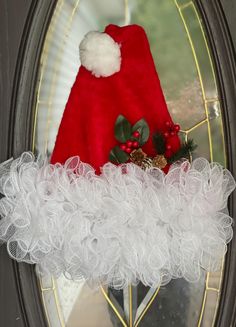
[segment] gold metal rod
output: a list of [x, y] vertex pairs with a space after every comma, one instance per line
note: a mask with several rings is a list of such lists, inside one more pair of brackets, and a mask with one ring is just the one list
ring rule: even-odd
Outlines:
[[38, 83], [36, 106], [34, 112], [33, 136], [32, 143], [32, 149], [33, 153], [35, 151], [36, 135], [37, 122], [39, 106], [39, 100], [43, 77], [44, 75], [46, 64], [48, 57], [46, 54], [48, 53], [50, 41], [53, 35], [53, 30], [55, 29], [55, 25], [56, 17], [58, 16], [62, 9], [64, 2], [63, 0], [62, 0], [58, 2], [56, 7], [54, 11], [53, 18], [49, 26], [49, 28], [47, 32], [46, 38], [42, 52], [41, 59], [40, 58], [41, 66], [40, 71], [39, 85]]
[[191, 4], [192, 6], [192, 1], [190, 1], [182, 5], [177, 4], [179, 5], [178, 6], [181, 10], [186, 8], [190, 6]]
[[198, 322], [198, 327], [201, 327], [201, 324], [202, 320], [205, 307], [207, 294], [207, 290], [205, 289], [204, 293], [204, 297], [203, 298], [201, 310], [200, 315]]
[[207, 291], [210, 291], [219, 292], [219, 289], [215, 288], [207, 287], [207, 289], [206, 287]]
[[130, 19], [129, 6], [128, 0], [124, 0], [125, 12], [125, 25], [129, 24]]
[[[63, 317], [60, 307], [60, 303], [57, 290], [57, 287], [55, 286], [54, 293], [53, 291], [55, 301], [58, 314], [59, 319], [61, 326], [61, 327], [65, 327], [64, 317]], [[55, 282], [53, 278], [53, 280], [54, 286], [55, 284]]]
[[217, 300], [215, 308], [215, 312], [214, 313], [212, 326], [214, 326], [215, 321], [218, 308], [219, 304], [220, 294], [222, 284], [223, 276], [224, 266], [225, 260], [225, 256], [222, 261], [221, 269], [220, 274], [219, 288], [218, 297], [217, 295]]
[[[183, 14], [181, 10], [183, 10], [185, 6], [178, 5], [177, 1], [174, 0], [176, 5], [178, 9], [184, 25], [190, 44], [195, 61], [199, 77], [201, 88], [202, 90], [204, 106], [206, 114], [208, 127], [208, 133], [210, 152], [210, 157], [213, 162], [213, 148], [211, 132], [211, 126], [208, 117], [208, 103], [215, 101], [219, 102], [218, 97], [214, 98], [207, 98], [205, 92], [200, 68], [196, 54], [193, 41]], [[216, 90], [217, 92], [217, 87], [215, 74], [212, 60], [206, 38], [200, 18], [193, 2], [187, 5], [192, 5], [201, 30], [204, 41], [208, 55], [208, 58], [210, 62], [213, 77]], [[205, 289], [200, 316], [198, 324], [198, 327], [200, 327], [202, 321], [203, 315], [205, 309], [207, 293], [208, 290], [209, 274], [207, 274], [206, 286]], [[217, 308], [216, 306], [212, 326], [214, 325]], [[222, 130], [223, 142], [224, 140], [223, 125]], [[219, 294], [217, 298], [219, 302]], [[199, 126], [199, 125], [193, 127], [195, 128]], [[225, 151], [225, 145], [224, 147], [224, 153]], [[221, 271], [222, 274], [223, 267]], [[226, 152], [225, 157], [226, 159]]]
[[[73, 10], [67, 23], [63, 34], [63, 38], [61, 44], [60, 49], [56, 58], [55, 57], [55, 62], [52, 79], [51, 83], [51, 87], [49, 93], [49, 102], [52, 103], [54, 95], [55, 95], [56, 84], [56, 80], [58, 76], [59, 72], [59, 66], [62, 60], [63, 49], [65, 45], [67, 37], [73, 21], [74, 16], [79, 6], [80, 0], [77, 0], [74, 6]], [[52, 106], [49, 106], [48, 114], [48, 118], [46, 126], [45, 139], [44, 152], [47, 153], [49, 135], [51, 118], [52, 118], [52, 113], [53, 109]]]
[[53, 288], [48, 287], [50, 288], [41, 288], [42, 293], [43, 292], [53, 291], [56, 289], [52, 287]]
[[189, 133], [195, 129], [199, 127], [205, 123], [209, 122], [208, 121], [208, 118], [207, 118], [203, 120], [193, 126], [185, 131], [184, 132], [188, 134]]
[[118, 311], [113, 304], [106, 292], [102, 286], [100, 286], [102, 292], [107, 301], [117, 316], [124, 327], [128, 327], [124, 320], [123, 319]]
[[42, 299], [44, 310], [46, 317], [47, 322], [49, 326], [50, 327], [52, 327], [51, 324], [47, 308], [45, 301], [44, 295], [42, 292]]
[[207, 103], [216, 102], [220, 103], [219, 98], [217, 97], [215, 98], [209, 98], [205, 99], [206, 104]]
[[145, 308], [139, 318], [134, 326], [135, 327], [137, 327], [144, 316], [151, 305], [156, 297], [160, 289], [160, 286], [156, 291], [146, 307]]
[[[195, 51], [194, 44], [192, 39], [191, 34], [189, 30], [182, 11], [180, 6], [178, 5], [177, 0], [174, 0], [178, 9], [180, 15], [184, 25], [188, 38], [192, 52], [195, 62], [201, 87], [203, 98], [204, 106], [207, 119], [208, 117], [208, 110], [205, 100], [206, 100], [206, 96], [200, 67], [197, 56]], [[208, 120], [207, 125], [208, 123], [208, 136], [209, 140], [210, 156], [210, 160], [213, 161], [213, 149], [212, 145], [211, 128]], [[197, 12], [193, 3], [191, 3], [191, 7], [192, 6], [195, 13], [196, 17], [198, 20], [200, 22], [199, 15], [198, 17]], [[207, 43], [205, 43], [206, 47], [207, 49]], [[208, 53], [209, 56], [209, 51], [207, 51]], [[201, 30], [203, 32], [202, 27]], [[205, 37], [204, 40], [206, 41]], [[198, 24], [201, 25], [200, 23]]]
[[133, 327], [133, 322], [132, 307], [133, 307], [132, 302], [133, 302], [132, 297], [132, 285], [129, 285], [129, 321], [130, 327]]

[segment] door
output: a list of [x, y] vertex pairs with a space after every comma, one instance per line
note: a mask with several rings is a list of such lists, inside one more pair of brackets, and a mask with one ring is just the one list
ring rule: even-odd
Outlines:
[[[181, 122], [183, 139], [193, 137], [199, 145], [197, 156], [204, 156], [210, 160], [219, 162], [228, 166], [231, 171], [235, 172], [235, 151], [233, 144], [235, 137], [235, 113], [236, 97], [234, 84], [236, 75], [233, 43], [231, 41], [225, 16], [219, 1], [153, 0], [109, 0], [88, 0], [28, 1], [1, 1], [3, 48], [2, 46], [1, 100], [2, 104], [1, 115], [1, 161], [26, 149], [49, 154], [52, 150], [59, 123], [68, 94], [79, 65], [78, 46], [80, 40], [87, 31], [93, 29], [102, 30], [107, 23], [125, 24], [136, 23], [144, 26], [149, 38], [153, 55], [170, 111], [175, 121]], [[0, 323], [4, 326], [98, 326], [96, 321], [103, 321], [103, 327], [122, 326], [229, 326], [233, 321], [235, 290], [234, 274], [236, 269], [234, 245], [236, 241], [234, 237], [220, 271], [214, 274], [204, 274], [198, 284], [191, 285], [181, 280], [173, 281], [163, 289], [149, 289], [141, 285], [118, 292], [101, 287], [97, 292], [92, 291], [83, 283], [74, 283], [62, 278], [56, 280], [52, 278], [39, 279], [35, 276], [34, 267], [13, 262], [7, 256], [4, 247], [1, 248], [0, 291], [1, 314]], [[233, 197], [231, 197], [230, 210], [234, 214]], [[226, 11], [230, 17], [231, 8], [228, 3]]]

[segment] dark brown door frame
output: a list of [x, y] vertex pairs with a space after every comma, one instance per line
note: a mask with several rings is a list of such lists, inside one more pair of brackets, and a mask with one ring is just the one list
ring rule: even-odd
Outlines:
[[[33, 119], [34, 113], [35, 96], [40, 56], [47, 29], [57, 0], [0, 0], [0, 134], [0, 162], [10, 157], [19, 155], [22, 151], [31, 149]], [[221, 4], [219, 0], [194, 0], [204, 23], [207, 37], [212, 50], [213, 60], [216, 70], [221, 102], [223, 110], [228, 162], [229, 168], [236, 177], [236, 148], [233, 143], [236, 139], [236, 59], [233, 44]], [[47, 325], [42, 305], [37, 279], [34, 272], [34, 267], [24, 264], [18, 264], [9, 258], [3, 245], [0, 249], [0, 327], [46, 327]], [[230, 244], [226, 260], [222, 293], [215, 326], [220, 327], [236, 326], [236, 236]], [[230, 212], [236, 218], [236, 191], [230, 199]], [[221, 0], [231, 2], [236, 0]]]
[[[221, 2], [217, 0], [195, 0], [199, 11], [204, 23], [207, 37], [211, 48], [213, 57], [221, 103], [223, 111], [224, 128], [227, 154], [228, 167], [236, 178], [236, 148], [235, 144], [236, 138], [236, 59], [235, 50], [226, 17], [225, 17], [222, 5], [226, 0]], [[225, 263], [225, 269], [221, 295], [215, 326], [220, 327], [231, 327], [236, 326], [236, 234], [230, 244], [228, 250]], [[234, 192], [230, 199], [229, 205], [230, 212], [236, 222], [236, 192]], [[235, 2], [227, 0], [227, 4], [228, 8], [235, 8]], [[228, 12], [230, 16], [234, 15], [236, 21], [236, 12], [232, 13]], [[236, 233], [235, 223], [234, 225], [234, 233]], [[231, 31], [235, 34], [235, 29]], [[236, 29], [236, 23], [234, 27]]]
[[[30, 150], [32, 143], [32, 132], [34, 112], [33, 111], [35, 100], [35, 92], [37, 81], [40, 57], [46, 33], [54, 8], [56, 4], [56, 0], [0, 0], [0, 96], [0, 161], [3, 161], [10, 157], [18, 155], [25, 150]], [[0, 327], [46, 327], [47, 325], [43, 308], [37, 279], [32, 265], [23, 264], [19, 264], [9, 258], [7, 254], [4, 245], [0, 249]]]

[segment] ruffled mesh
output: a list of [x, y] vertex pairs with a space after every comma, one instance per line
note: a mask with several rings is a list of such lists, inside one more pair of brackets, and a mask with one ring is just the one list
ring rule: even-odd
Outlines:
[[26, 152], [17, 159], [0, 164], [0, 192], [5, 196], [0, 201], [0, 240], [7, 243], [7, 249], [11, 257], [17, 260], [37, 265], [37, 272], [42, 275], [51, 274], [57, 277], [62, 274], [74, 280], [83, 279], [96, 284], [108, 284], [117, 289], [141, 282], [145, 285], [153, 287], [167, 284], [171, 279], [184, 277], [189, 283], [199, 280], [202, 268], [208, 271], [218, 270], [227, 248], [226, 244], [232, 239], [232, 220], [227, 211], [227, 199], [235, 187], [235, 182], [230, 172], [216, 163], [210, 163], [202, 158], [195, 159], [192, 164], [185, 161], [173, 165], [167, 175], [155, 168], [145, 171], [133, 164], [117, 166], [107, 162], [101, 169], [101, 174], [97, 175], [91, 166], [80, 161], [79, 157], [72, 157], [63, 165], [59, 164], [53, 165], [40, 157], [36, 159], [32, 153]]

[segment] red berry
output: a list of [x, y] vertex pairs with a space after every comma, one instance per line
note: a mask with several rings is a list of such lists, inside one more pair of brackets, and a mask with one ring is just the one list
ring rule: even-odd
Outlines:
[[169, 150], [166, 150], [165, 152], [165, 156], [166, 158], [170, 158], [172, 154], [173, 153]]
[[173, 132], [172, 130], [170, 133], [171, 136], [174, 136], [175, 134], [174, 130]]
[[133, 143], [133, 142], [129, 140], [126, 142], [126, 146], [129, 148], [131, 148]]
[[168, 138], [169, 137], [169, 133], [167, 132], [165, 132], [164, 135], [165, 138]]
[[177, 132], [181, 131], [180, 130], [180, 125], [176, 124], [174, 126], [174, 130]]
[[139, 144], [139, 142], [135, 141], [132, 143], [132, 147], [134, 148], [138, 148]]
[[171, 126], [171, 122], [170, 121], [166, 121], [165, 124], [168, 128], [169, 127]]
[[141, 135], [140, 134], [138, 131], [134, 131], [136, 132], [133, 132], [132, 136], [133, 134], [133, 137], [137, 138]]
[[130, 154], [132, 151], [132, 149], [130, 148], [126, 148], [125, 152], [126, 150], [126, 153]]
[[171, 150], [171, 145], [169, 144], [167, 144], [166, 148], [167, 150]]
[[120, 147], [121, 150], [125, 151], [126, 149], [126, 145], [125, 144], [121, 144]]

